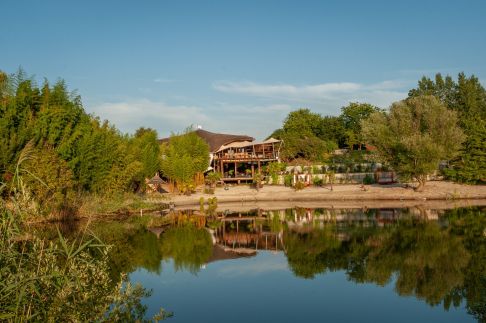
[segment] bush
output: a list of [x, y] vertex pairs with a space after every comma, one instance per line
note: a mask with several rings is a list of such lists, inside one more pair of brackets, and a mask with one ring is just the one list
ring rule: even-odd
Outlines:
[[206, 187], [205, 186], [203, 193], [206, 194], [214, 194], [215, 190], [214, 188]]
[[294, 188], [296, 191], [301, 190], [305, 188], [305, 183], [300, 181], [299, 181], [295, 183]]
[[314, 186], [322, 186], [323, 184], [323, 179], [318, 177], [313, 177], [312, 181]]
[[368, 185], [374, 184], [375, 182], [374, 178], [370, 174], [366, 174], [366, 175], [363, 180], [363, 184]]
[[291, 174], [288, 174], [284, 176], [284, 186], [289, 187], [293, 186], [292, 185], [293, 177]]

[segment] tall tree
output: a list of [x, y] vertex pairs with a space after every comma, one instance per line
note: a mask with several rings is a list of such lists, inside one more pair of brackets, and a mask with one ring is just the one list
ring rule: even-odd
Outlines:
[[380, 109], [370, 104], [364, 103], [359, 103], [353, 102], [348, 105], [342, 108], [340, 117], [342, 121], [345, 132], [346, 144], [352, 149], [354, 145], [357, 145], [360, 150], [364, 141], [361, 134], [361, 122], [369, 117], [373, 113], [380, 110]]
[[283, 140], [284, 144], [281, 153], [282, 159], [291, 160], [297, 158], [301, 158], [309, 160], [320, 160], [324, 158], [326, 154], [337, 148], [337, 144], [332, 140], [335, 138], [328, 138], [324, 139], [325, 133], [322, 128], [323, 120], [319, 114], [311, 112], [309, 109], [299, 109], [289, 113], [284, 122], [282, 128], [275, 131], [271, 136]]
[[460, 182], [477, 183], [486, 183], [486, 91], [479, 81], [479, 79], [473, 75], [468, 77], [463, 73], [459, 73], [457, 83], [449, 76], [443, 78], [441, 74], [437, 74], [434, 81], [424, 76], [418, 83], [418, 87], [409, 91], [409, 97], [414, 97], [422, 95], [433, 95], [446, 105], [446, 107], [452, 110], [457, 111], [459, 119], [459, 124], [467, 136], [460, 154], [455, 159], [451, 161], [451, 167], [444, 170], [445, 174], [450, 178]]
[[187, 130], [183, 135], [172, 135], [168, 143], [164, 143], [161, 148], [162, 161], [161, 162], [161, 168], [163, 175], [173, 181], [176, 185], [179, 191], [185, 192], [190, 185], [194, 184], [195, 177], [198, 173], [202, 173], [208, 169], [209, 163], [209, 145], [193, 131]]
[[379, 153], [399, 174], [404, 179], [412, 178], [418, 181], [417, 191], [423, 190], [428, 175], [437, 169], [440, 161], [450, 159], [457, 155], [464, 137], [463, 133], [457, 124], [457, 113], [447, 109], [435, 96], [420, 96], [395, 103], [391, 107], [389, 112], [375, 112], [367, 119], [362, 122], [363, 135], [366, 141], [377, 147]]

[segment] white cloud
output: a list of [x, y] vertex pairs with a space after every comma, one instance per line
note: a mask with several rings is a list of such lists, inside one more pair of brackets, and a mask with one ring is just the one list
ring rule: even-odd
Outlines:
[[340, 107], [345, 105], [353, 101], [372, 103], [381, 107], [387, 107], [393, 102], [405, 98], [408, 93], [402, 89], [406, 86], [407, 82], [392, 80], [388, 80], [382, 82], [370, 84], [365, 84], [348, 82], [336, 83], [325, 83], [310, 85], [276, 84], [262, 84], [251, 82], [238, 82], [220, 81], [213, 83], [213, 88], [219, 92], [271, 99], [278, 99], [281, 101], [287, 101], [311, 104], [326, 113], [332, 113], [338, 111]]
[[[393, 80], [370, 84], [352, 83], [348, 82], [340, 83], [326, 83], [310, 85], [276, 84], [262, 84], [251, 82], [233, 82], [221, 81], [213, 84], [213, 88], [226, 95], [219, 98], [220, 102], [206, 102], [202, 104], [175, 104], [162, 101], [155, 101], [144, 98], [127, 100], [122, 102], [108, 102], [87, 107], [88, 111], [108, 120], [124, 132], [133, 132], [139, 127], [150, 127], [156, 129], [161, 137], [168, 136], [172, 132], [179, 132], [191, 125], [201, 125], [208, 131], [251, 135], [257, 139], [263, 139], [271, 134], [275, 129], [280, 128], [284, 119], [290, 111], [300, 108], [305, 107], [324, 115], [339, 115], [341, 107], [346, 105], [350, 102], [366, 102], [385, 108], [395, 101], [401, 100], [407, 96], [407, 85], [400, 81]], [[180, 98], [178, 102], [193, 101], [197, 98]]]
[[175, 105], [143, 99], [138, 99], [121, 102], [110, 102], [86, 107], [89, 112], [109, 121], [122, 131], [132, 133], [139, 127], [150, 127], [156, 129], [161, 137], [169, 136], [173, 132], [180, 132], [190, 125], [202, 125], [203, 129], [215, 132], [245, 134], [252, 136], [258, 139], [262, 139], [270, 135], [272, 131], [280, 127], [283, 119], [294, 107], [288, 104], [270, 104], [266, 105], [250, 104], [233, 104], [226, 102], [218, 102], [208, 108], [199, 106], [181, 105]]
[[160, 136], [164, 136], [173, 132], [180, 132], [188, 126], [192, 124], [199, 124], [210, 123], [210, 118], [204, 114], [201, 108], [196, 106], [174, 105], [169, 105], [164, 102], [156, 102], [145, 99], [140, 99], [126, 102], [114, 102], [105, 103], [95, 106], [89, 108], [89, 111], [94, 113], [102, 119], [106, 119], [117, 126], [121, 130], [125, 132], [132, 132], [140, 127], [150, 127], [158, 130]]
[[313, 85], [298, 86], [287, 84], [274, 84], [268, 85], [249, 82], [240, 82], [242, 83], [224, 81], [220, 81], [213, 84], [213, 88], [221, 92], [242, 94], [255, 96], [272, 97], [303, 98], [301, 97], [320, 98], [324, 98], [336, 93], [349, 93], [360, 89], [362, 85], [355, 83], [328, 83]]
[[227, 262], [227, 264], [219, 270], [219, 275], [227, 277], [248, 276], [255, 276], [280, 271], [288, 271], [288, 267], [287, 262], [280, 251], [275, 257], [267, 257], [265, 258], [257, 256], [256, 258], [250, 259], [245, 259], [245, 261]]

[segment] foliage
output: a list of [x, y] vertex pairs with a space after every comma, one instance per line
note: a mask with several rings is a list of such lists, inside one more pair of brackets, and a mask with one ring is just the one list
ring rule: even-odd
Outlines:
[[281, 153], [281, 157], [285, 160], [291, 160], [297, 158], [304, 158], [310, 160], [321, 160], [338, 146], [331, 140], [324, 140], [318, 137], [320, 133], [321, 121], [321, 115], [313, 113], [308, 109], [300, 109], [295, 111], [290, 112], [283, 124], [282, 129], [276, 131], [270, 136], [283, 140], [284, 144]]
[[386, 161], [399, 173], [402, 178], [415, 178], [419, 183], [419, 191], [425, 184], [427, 175], [437, 169], [440, 161], [450, 159], [456, 155], [463, 140], [463, 133], [457, 125], [456, 113], [448, 109], [433, 96], [423, 96], [409, 99], [395, 103], [391, 107], [389, 113], [376, 112], [367, 120], [363, 121], [363, 134], [367, 142], [376, 146], [382, 158]]
[[302, 190], [305, 188], [305, 183], [301, 181], [297, 181], [294, 185], [294, 189], [297, 191]]
[[200, 229], [192, 225], [185, 225], [177, 227], [173, 227], [167, 230], [162, 237], [161, 240], [160, 250], [164, 257], [171, 257], [174, 261], [174, 266], [176, 270], [180, 270], [184, 269], [194, 273], [198, 272], [203, 264], [207, 262], [212, 253], [212, 242], [211, 237], [207, 231], [204, 228]]
[[266, 173], [270, 176], [272, 181], [272, 185], [274, 185], [278, 184], [278, 175], [285, 170], [286, 166], [284, 163], [274, 162], [270, 162], [266, 167]]
[[206, 142], [202, 139], [194, 132], [187, 130], [184, 134], [178, 135], [172, 135], [168, 143], [162, 145], [162, 155], [161, 170], [165, 176], [176, 183], [178, 189], [183, 192], [185, 187], [194, 183], [195, 176], [199, 173], [203, 173], [208, 168], [209, 162], [209, 148]]
[[468, 77], [463, 73], [459, 73], [458, 78], [456, 83], [449, 75], [443, 78], [441, 74], [437, 74], [434, 81], [424, 76], [418, 83], [418, 88], [410, 90], [409, 97], [415, 97], [421, 95], [433, 95], [439, 99], [447, 108], [458, 112], [459, 124], [466, 135], [466, 139], [461, 150], [459, 155], [452, 161], [449, 168], [445, 170], [445, 175], [456, 181], [470, 183], [486, 183], [486, 91], [480, 83], [478, 78], [473, 75]]
[[54, 322], [67, 321], [71, 322], [88, 321], [112, 322], [123, 316], [129, 322], [144, 320], [146, 308], [140, 305], [140, 298], [145, 297], [149, 294], [140, 286], [133, 288], [122, 279], [117, 283], [110, 277], [108, 261], [109, 247], [85, 232], [71, 241], [66, 240], [59, 232], [56, 239], [47, 241], [36, 236], [27, 236], [18, 223], [19, 214], [15, 214], [1, 206], [0, 212], [0, 289], [0, 307], [2, 311], [0, 318], [7, 321], [39, 321]]
[[53, 214], [60, 211], [73, 209], [75, 201], [73, 174], [66, 162], [60, 158], [52, 148], [46, 147], [35, 149], [24, 164], [22, 168], [25, 184], [29, 189], [38, 205], [39, 213]]
[[286, 174], [284, 177], [284, 186], [291, 187], [292, 185], [293, 177], [294, 176], [290, 174]]
[[369, 104], [352, 103], [341, 109], [342, 112], [340, 116], [322, 116], [307, 109], [300, 109], [290, 112], [284, 121], [282, 128], [274, 131], [270, 137], [282, 139], [284, 143], [281, 155], [284, 160], [290, 160], [301, 158], [313, 161], [320, 161], [325, 160], [337, 147], [349, 147], [353, 148], [353, 145], [357, 145], [361, 148], [363, 141], [360, 122], [379, 109]]
[[151, 296], [151, 292], [147, 291], [139, 284], [133, 285], [128, 281], [123, 285], [119, 284], [118, 289], [120, 292], [114, 299], [110, 310], [104, 319], [108, 322], [156, 322], [171, 317], [173, 314], [160, 309], [159, 313], [154, 316], [152, 320], [145, 320], [144, 317], [148, 307], [140, 302], [142, 298], [146, 298]]
[[323, 185], [323, 179], [319, 177], [315, 176], [312, 179], [312, 181], [313, 185], [318, 187]]
[[259, 172], [255, 172], [254, 177], [253, 175], [252, 183], [257, 190], [258, 190], [263, 186], [262, 181], [263, 179], [263, 175]]
[[284, 231], [284, 241], [286, 241], [286, 254], [288, 263], [290, 268], [294, 274], [300, 277], [308, 279], [312, 279], [316, 274], [325, 272], [327, 264], [322, 261], [322, 254], [329, 251], [332, 251], [340, 247], [340, 242], [335, 237], [331, 226], [322, 230], [318, 229], [307, 233], [297, 233], [290, 231]]
[[206, 179], [213, 188], [216, 184], [221, 178], [221, 174], [218, 172], [211, 171], [206, 175]]
[[451, 166], [443, 170], [446, 176], [456, 181], [461, 182], [477, 184], [486, 184], [486, 119], [473, 119], [471, 118], [462, 122], [467, 137], [460, 152], [459, 156], [451, 161], [450, 165]]
[[343, 120], [342, 116], [322, 116], [320, 120], [320, 126], [317, 131], [317, 135], [320, 139], [330, 141], [334, 143], [339, 147], [345, 147], [347, 144], [346, 129]]
[[369, 174], [366, 174], [366, 175], [363, 180], [363, 184], [366, 185], [370, 185], [375, 183], [374, 177]]
[[345, 130], [345, 141], [348, 147], [353, 148], [354, 145], [358, 145], [360, 150], [363, 143], [364, 143], [364, 139], [361, 132], [361, 122], [369, 117], [372, 113], [381, 111], [380, 109], [370, 104], [364, 103], [357, 103], [353, 102], [348, 105], [342, 108], [340, 117], [342, 121], [343, 127]]
[[[480, 320], [484, 317], [485, 266], [486, 244], [483, 233], [486, 227], [486, 217], [484, 211], [472, 209], [459, 209], [448, 211], [444, 215], [447, 226], [433, 221], [429, 222], [407, 217], [403, 213], [400, 221], [390, 226], [382, 227], [355, 228], [351, 226], [341, 227], [337, 232], [335, 224], [328, 223], [322, 228], [294, 231], [288, 229], [283, 232], [286, 243], [286, 254], [290, 269], [299, 277], [312, 278], [316, 275], [328, 271], [345, 270], [349, 280], [361, 283], [372, 282], [382, 286], [387, 284], [396, 276], [395, 289], [398, 294], [406, 296], [413, 295], [431, 305], [443, 304], [444, 309], [448, 309], [451, 305], [460, 306], [462, 298], [466, 299], [468, 311]], [[343, 235], [347, 236], [345, 240], [339, 238]]]
[[[49, 188], [42, 191], [38, 186], [33, 193], [39, 195], [39, 202], [44, 202], [45, 192], [52, 192], [59, 205], [60, 195], [69, 199], [76, 193], [94, 193], [106, 195], [142, 189], [144, 178], [153, 176], [159, 167], [159, 149], [155, 130], [140, 128], [134, 136], [123, 135], [114, 127], [107, 122], [102, 122], [97, 118], [87, 114], [84, 110], [79, 96], [73, 92], [69, 92], [65, 83], [61, 80], [51, 86], [46, 80], [39, 88], [32, 79], [27, 77], [24, 71], [20, 70], [15, 74], [7, 76], [1, 72], [0, 83], [1, 92], [0, 107], [0, 176], [7, 179], [14, 173], [15, 162], [28, 142], [32, 142], [36, 158], [42, 165], [29, 165], [29, 171], [34, 171], [41, 175]], [[55, 179], [53, 174], [62, 174], [61, 179]], [[12, 186], [12, 182], [8, 181], [7, 185]]]

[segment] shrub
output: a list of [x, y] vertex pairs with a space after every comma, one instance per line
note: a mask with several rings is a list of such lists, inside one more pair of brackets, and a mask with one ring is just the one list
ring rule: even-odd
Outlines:
[[284, 176], [284, 186], [289, 187], [293, 186], [292, 185], [293, 177], [291, 174], [288, 174]]
[[294, 186], [294, 188], [296, 191], [301, 190], [305, 188], [305, 183], [300, 181], [297, 181]]
[[368, 185], [374, 184], [375, 182], [374, 178], [370, 174], [366, 174], [366, 175], [363, 180], [363, 184]]
[[206, 194], [212, 194], [210, 195], [214, 194], [215, 190], [213, 189], [215, 188], [205, 187], [203, 193]]
[[322, 186], [323, 184], [323, 179], [322, 179], [318, 177], [313, 177], [312, 181], [314, 186]]

